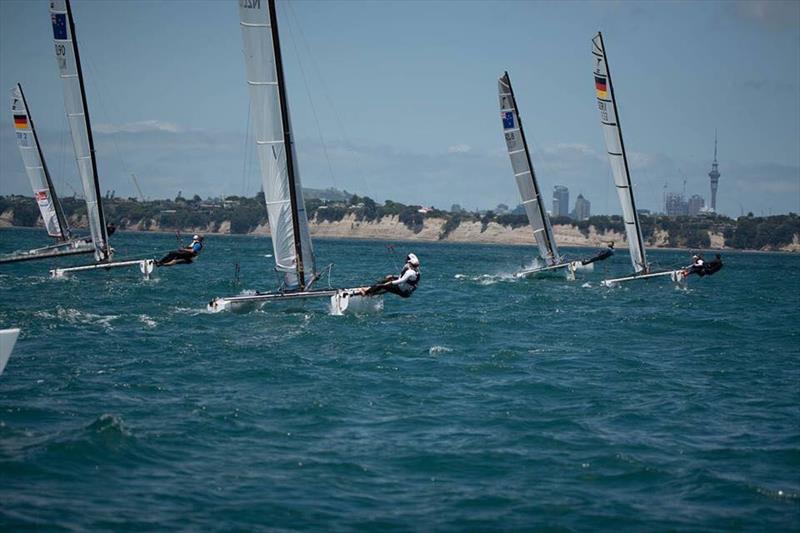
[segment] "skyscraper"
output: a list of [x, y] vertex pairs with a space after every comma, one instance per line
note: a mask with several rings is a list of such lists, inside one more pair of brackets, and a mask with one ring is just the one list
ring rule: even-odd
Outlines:
[[705, 204], [703, 196], [694, 195], [689, 198], [688, 203], [688, 215], [693, 217], [698, 215], [703, 209]]
[[568, 188], [564, 186], [556, 185], [553, 192], [553, 203], [552, 216], [569, 216], [569, 192]]
[[579, 194], [575, 201], [574, 218], [579, 221], [587, 220], [590, 216], [590, 202], [583, 197], [582, 194]]
[[717, 135], [715, 129], [715, 140], [714, 159], [712, 164], [712, 168], [708, 175], [710, 179], [711, 190], [710, 211], [712, 212], [716, 212], [716, 198], [718, 187], [718, 183], [720, 176], [720, 172], [718, 171], [717, 152]]

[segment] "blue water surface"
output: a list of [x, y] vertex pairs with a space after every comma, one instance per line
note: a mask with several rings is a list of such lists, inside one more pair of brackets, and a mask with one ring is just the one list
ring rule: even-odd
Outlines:
[[[517, 281], [510, 274], [535, 255], [534, 247], [395, 243], [398, 257], [414, 250], [422, 261], [422, 283], [412, 299], [387, 297], [382, 314], [332, 317], [321, 303], [278, 305], [245, 315], [206, 313], [205, 305], [212, 297], [275, 287], [269, 238], [209, 235], [206, 250], [197, 264], [158, 270], [155, 279], [145, 282], [135, 270], [85, 273], [60, 282], [47, 277], [51, 266], [84, 263], [87, 257], [0, 266], [0, 326], [23, 328], [0, 384], [0, 530], [228, 530], [405, 531], [576, 530], [797, 530], [800, 526], [800, 373], [799, 356], [800, 256], [787, 254], [725, 253], [726, 267], [714, 277], [691, 280], [687, 289], [677, 289], [664, 279], [608, 289], [598, 286], [604, 275], [627, 274], [631, 265], [623, 251], [572, 283], [559, 276]], [[396, 259], [383, 241], [316, 240], [319, 264], [334, 263], [334, 285], [363, 285], [395, 270]], [[176, 245], [175, 235], [120, 232], [112, 238], [119, 257], [157, 256]], [[45, 244], [42, 230], [0, 230], [0, 252]], [[688, 263], [687, 251], [650, 251], [650, 259], [665, 266]]]

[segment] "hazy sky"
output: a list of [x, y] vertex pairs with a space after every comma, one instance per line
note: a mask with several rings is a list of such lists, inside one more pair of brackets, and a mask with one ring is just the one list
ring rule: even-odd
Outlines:
[[[509, 70], [541, 185], [550, 202], [554, 184], [569, 186], [572, 204], [579, 191], [592, 202], [592, 213], [619, 213], [596, 108], [592, 74], [591, 37], [603, 30], [639, 207], [661, 210], [665, 183], [670, 191], [702, 194], [708, 201], [714, 130], [719, 130], [719, 210], [726, 214], [800, 212], [800, 2], [662, 2], [294, 1], [279, 1], [278, 8], [290, 103], [304, 187], [337, 187], [374, 197], [448, 208], [455, 202], [469, 208], [520, 203], [504, 144], [496, 94], [497, 76]], [[97, 146], [102, 190], [114, 189], [119, 197], [137, 195], [130, 174], [135, 172], [146, 196], [254, 194], [261, 183], [247, 134], [249, 109], [236, 1], [73, 1], [73, 8]], [[0, 1], [0, 87], [10, 90], [17, 81], [22, 83], [53, 174], [63, 196], [80, 187], [64, 114], [62, 85], [57, 75], [47, 1]], [[0, 194], [31, 193], [15, 143], [9, 104], [0, 106]]]

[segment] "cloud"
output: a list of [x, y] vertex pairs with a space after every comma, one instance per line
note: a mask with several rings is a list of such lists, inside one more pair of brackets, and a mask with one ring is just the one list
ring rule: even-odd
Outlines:
[[735, 10], [736, 15], [765, 29], [782, 31], [783, 30], [800, 28], [800, 2], [793, 0], [750, 0], [748, 1], [729, 2], [728, 5]]
[[98, 124], [92, 128], [94, 132], [105, 134], [124, 133], [138, 133], [158, 131], [165, 132], [178, 133], [184, 130], [181, 127], [174, 123], [155, 120], [145, 120], [143, 121], [132, 122], [119, 125], [109, 124]]
[[467, 153], [471, 151], [472, 147], [466, 144], [457, 144], [448, 147], [448, 153], [454, 154], [455, 153]]

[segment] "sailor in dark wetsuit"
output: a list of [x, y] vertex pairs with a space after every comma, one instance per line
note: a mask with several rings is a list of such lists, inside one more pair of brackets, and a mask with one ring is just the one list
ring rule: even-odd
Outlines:
[[606, 250], [604, 250], [589, 258], [581, 261], [581, 265], [586, 265], [595, 262], [604, 260], [614, 255], [614, 242], [610, 241]]
[[155, 262], [155, 266], [171, 266], [172, 264], [183, 263], [191, 263], [195, 257], [199, 255], [203, 248], [203, 236], [194, 234], [192, 242], [189, 246], [175, 250], [170, 252], [161, 259]]
[[401, 271], [399, 276], [387, 276], [382, 282], [362, 290], [361, 293], [364, 296], [369, 296], [381, 294], [388, 292], [406, 298], [410, 297], [416, 289], [421, 277], [419, 260], [415, 254], [409, 253], [406, 259], [406, 263]]

